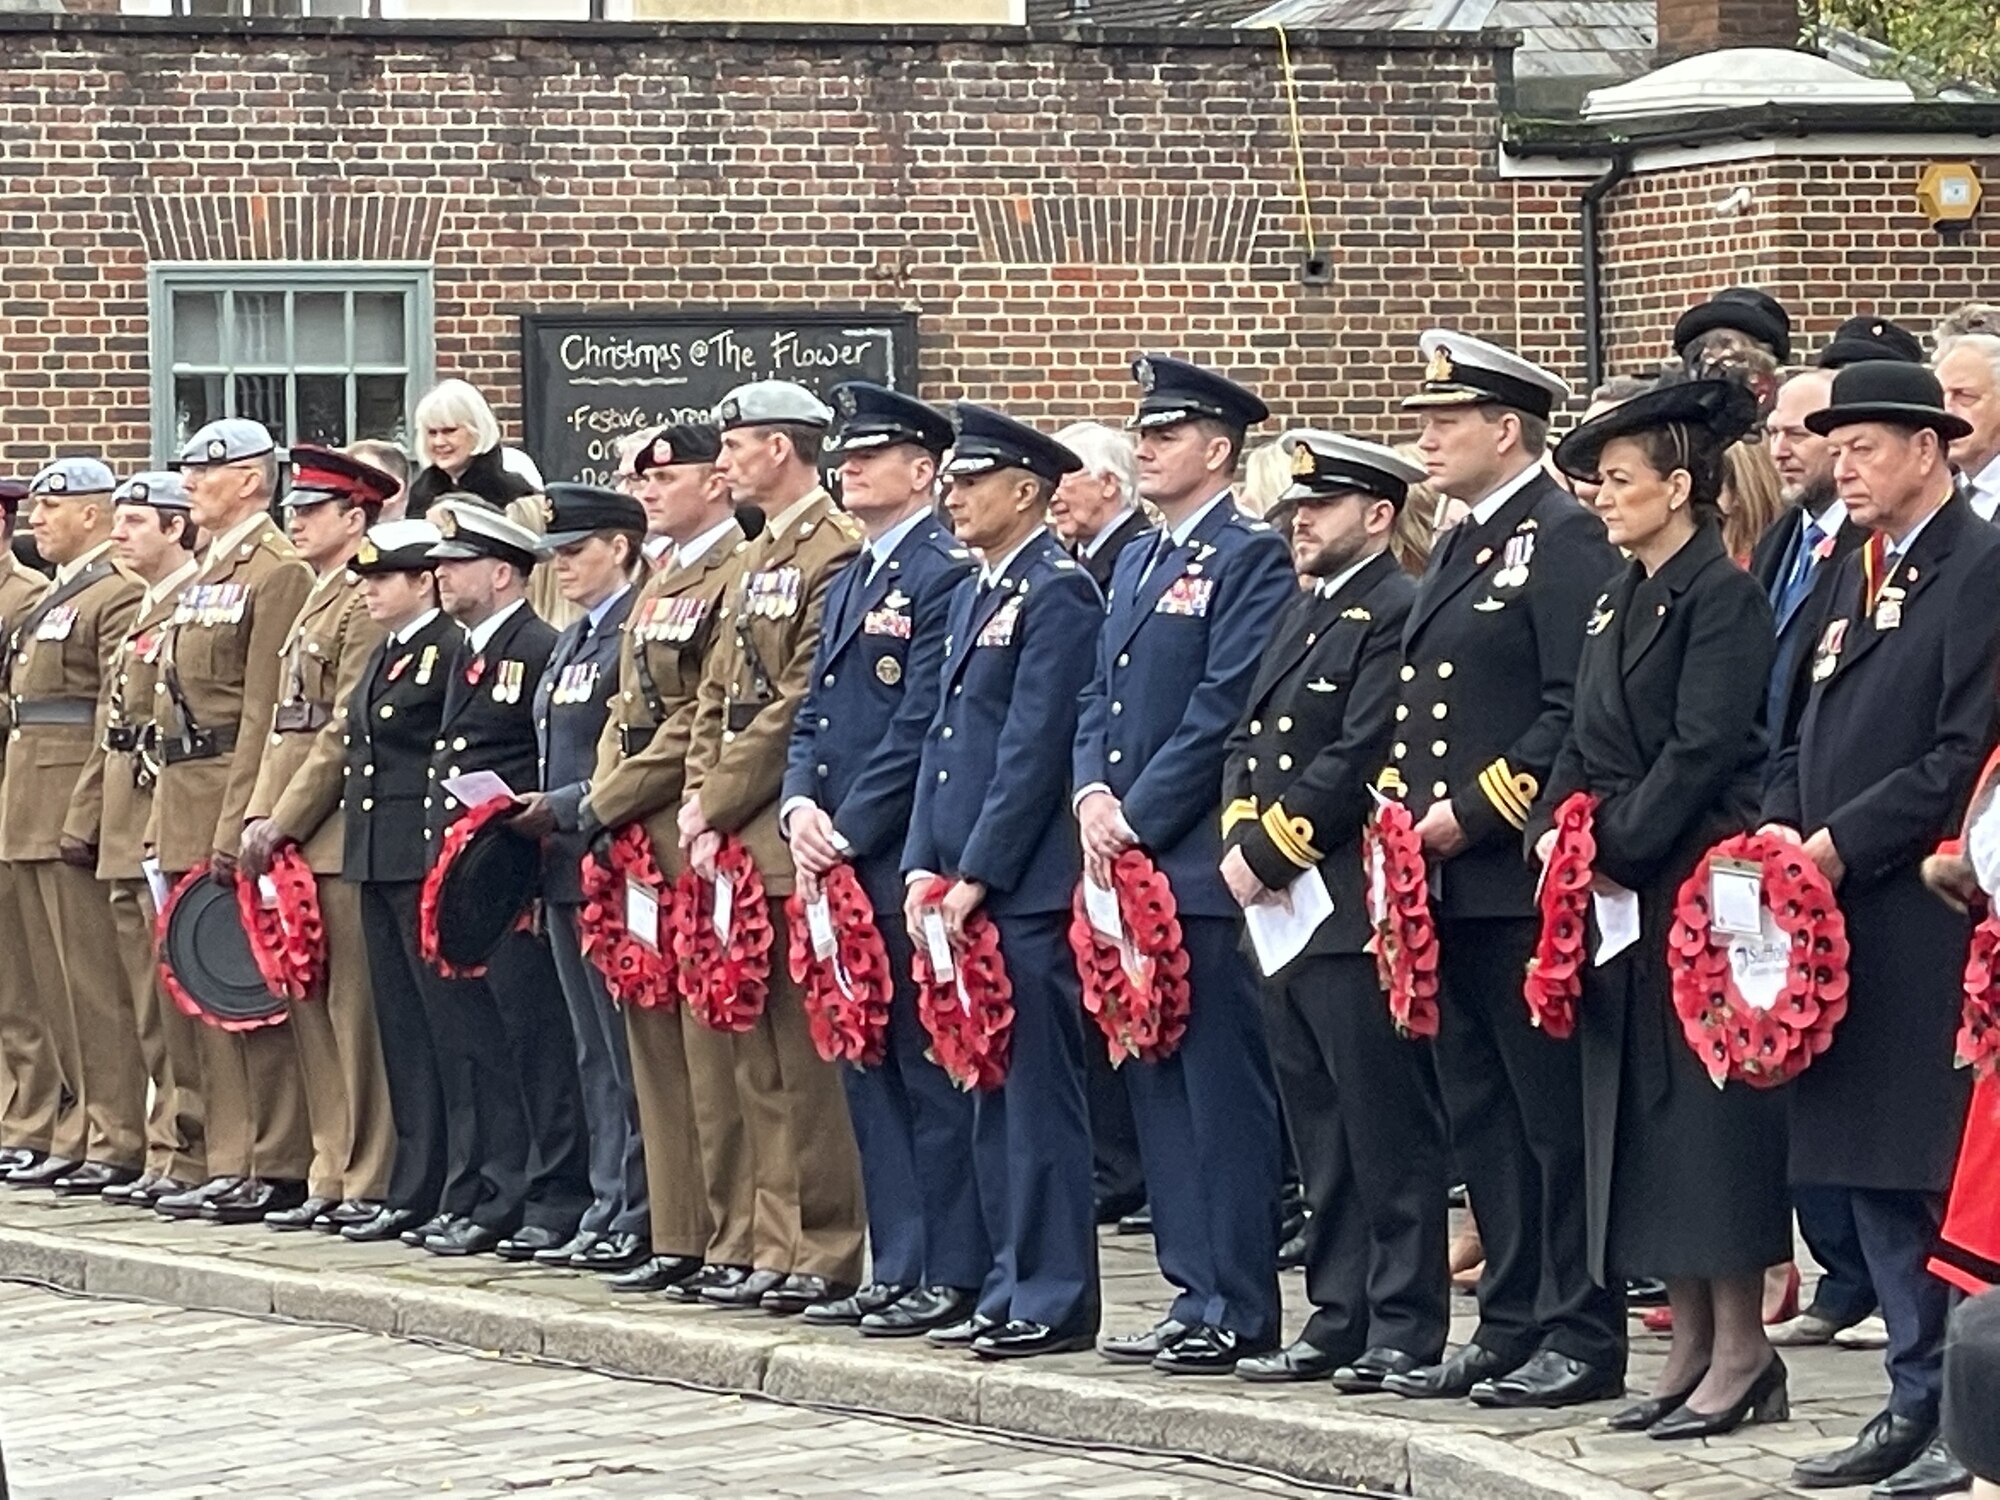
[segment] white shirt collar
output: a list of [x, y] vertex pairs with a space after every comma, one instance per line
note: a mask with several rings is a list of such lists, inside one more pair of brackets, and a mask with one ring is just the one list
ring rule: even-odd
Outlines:
[[1095, 535], [1079, 546], [1079, 551], [1083, 557], [1094, 559], [1110, 537], [1115, 532], [1123, 525], [1127, 517], [1134, 513], [1136, 506], [1126, 505], [1121, 507]]
[[872, 581], [883, 564], [891, 557], [902, 542], [929, 514], [928, 507], [919, 507], [912, 514], [896, 524], [879, 537], [865, 543], [863, 550], [867, 554], [868, 570], [865, 581]]
[[113, 544], [110, 540], [106, 539], [68, 563], [59, 565], [56, 569], [55, 576], [58, 585], [65, 584], [108, 553]]
[[1543, 471], [1538, 463], [1531, 462], [1512, 478], [1502, 484], [1472, 506], [1468, 521], [1476, 525], [1483, 525], [1490, 521], [1502, 506]]
[[1338, 574], [1319, 583], [1318, 590], [1322, 598], [1331, 599], [1354, 577], [1377, 558], [1383, 549], [1379, 549], [1358, 560]]
[[1198, 508], [1170, 531], [1171, 542], [1174, 547], [1184, 546], [1204, 519], [1219, 505], [1229, 501], [1232, 493], [1231, 487], [1226, 486]]
[[1847, 519], [1847, 508], [1844, 501], [1836, 497], [1825, 509], [1813, 518], [1813, 522], [1823, 534], [1830, 537], [1836, 534]]
[[261, 509], [213, 539], [201, 560], [201, 566], [204, 572], [220, 558], [227, 556], [250, 537], [269, 518]]
[[180, 591], [194, 576], [197, 570], [197, 561], [190, 553], [179, 566], [157, 583], [148, 585], [142, 595], [140, 614], [148, 613], [163, 601], [177, 596]]
[[439, 610], [435, 606], [425, 611], [414, 620], [392, 632], [392, 638], [397, 645], [406, 645], [439, 615]]
[[663, 561], [673, 552], [675, 545], [671, 537], [656, 534], [647, 536], [641, 547], [641, 552], [646, 561], [654, 567], [661, 566]]
[[707, 531], [676, 547], [671, 565], [677, 567], [688, 566], [700, 560], [721, 538], [731, 525], [736, 524], [733, 512]]
[[525, 599], [517, 599], [471, 629], [467, 633], [470, 646], [475, 653], [482, 653], [502, 624], [525, 605]]
[[590, 630], [594, 633], [601, 624], [605, 616], [616, 603], [632, 589], [629, 582], [622, 585], [586, 612]]
[[1033, 529], [1015, 546], [1004, 555], [996, 559], [982, 559], [983, 564], [980, 577], [981, 586], [991, 586], [1002, 578], [1013, 560], [1032, 542], [1044, 534], [1044, 528], [1038, 527]]
[[1969, 476], [1969, 504], [1982, 520], [1992, 522], [2000, 508], [2000, 456], [1996, 456], [1975, 475]]

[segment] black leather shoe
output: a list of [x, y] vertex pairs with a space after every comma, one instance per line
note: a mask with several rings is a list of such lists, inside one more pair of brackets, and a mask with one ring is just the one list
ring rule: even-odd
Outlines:
[[155, 1208], [161, 1199], [188, 1191], [192, 1184], [164, 1175], [156, 1175], [149, 1184], [144, 1178], [126, 1188], [124, 1201], [131, 1206], [141, 1208]]
[[976, 1292], [944, 1285], [912, 1289], [891, 1303], [866, 1313], [859, 1321], [860, 1332], [866, 1337], [889, 1338], [912, 1337], [963, 1322], [975, 1311]]
[[1680, 1408], [1706, 1375], [1707, 1371], [1705, 1366], [1702, 1371], [1696, 1373], [1691, 1383], [1684, 1389], [1645, 1399], [1622, 1408], [1607, 1419], [1606, 1426], [1610, 1431], [1633, 1432], [1645, 1430]]
[[1792, 1482], [1802, 1488], [1827, 1488], [1880, 1483], [1910, 1466], [1925, 1450], [1937, 1433], [1937, 1423], [1899, 1415], [1885, 1409], [1870, 1420], [1850, 1446], [1832, 1454], [1800, 1461], [1793, 1470]]
[[963, 1347], [971, 1345], [978, 1337], [1000, 1326], [1000, 1321], [975, 1312], [960, 1322], [946, 1325], [930, 1330], [924, 1335], [927, 1342], [938, 1347]]
[[785, 1275], [774, 1270], [754, 1269], [728, 1283], [704, 1288], [699, 1292], [699, 1301], [706, 1306], [741, 1309], [758, 1308], [764, 1296], [784, 1283]]
[[1647, 1435], [1658, 1440], [1719, 1436], [1733, 1431], [1746, 1422], [1782, 1422], [1789, 1418], [1788, 1372], [1781, 1358], [1775, 1355], [1739, 1399], [1725, 1410], [1711, 1413], [1701, 1412], [1689, 1405], [1683, 1405], [1651, 1426]]
[[1915, 1497], [1932, 1497], [1957, 1493], [1971, 1488], [1973, 1477], [1967, 1467], [1956, 1458], [1941, 1436], [1932, 1441], [1915, 1460], [1873, 1488], [1872, 1495], [1881, 1500], [1911, 1500]]
[[1475, 1343], [1467, 1345], [1437, 1364], [1422, 1367], [1404, 1374], [1386, 1376], [1382, 1384], [1383, 1390], [1411, 1399], [1461, 1399], [1468, 1395], [1477, 1383], [1509, 1374], [1523, 1362], [1508, 1358]]
[[305, 1186], [301, 1182], [269, 1181], [253, 1178], [245, 1180], [234, 1190], [211, 1201], [203, 1210], [202, 1218], [221, 1224], [246, 1224], [262, 1222], [269, 1213], [298, 1206], [305, 1201]]
[[597, 1243], [581, 1254], [572, 1258], [572, 1268], [597, 1273], [621, 1272], [644, 1263], [652, 1257], [648, 1238], [635, 1232], [624, 1231], [600, 1236]]
[[420, 1221], [417, 1210], [383, 1207], [370, 1219], [342, 1226], [338, 1232], [344, 1240], [359, 1243], [371, 1243], [400, 1238], [405, 1231], [413, 1232]]
[[1234, 1373], [1239, 1360], [1273, 1351], [1278, 1347], [1275, 1338], [1255, 1340], [1232, 1330], [1205, 1324], [1190, 1331], [1158, 1354], [1152, 1362], [1152, 1367], [1161, 1373], [1175, 1375], [1222, 1375]]
[[137, 1168], [117, 1167], [104, 1163], [86, 1161], [69, 1173], [58, 1178], [49, 1185], [58, 1197], [99, 1196], [108, 1188], [129, 1186], [142, 1176]]
[[1149, 1203], [1143, 1203], [1135, 1210], [1121, 1217], [1116, 1223], [1116, 1233], [1122, 1236], [1144, 1236], [1153, 1234], [1152, 1214]]
[[1303, 1383], [1329, 1378], [1342, 1364], [1340, 1357], [1301, 1338], [1288, 1346], [1273, 1352], [1243, 1357], [1235, 1365], [1234, 1372], [1240, 1379], [1254, 1383]]
[[33, 1166], [13, 1172], [7, 1179], [10, 1185], [23, 1188], [50, 1188], [60, 1179], [79, 1169], [84, 1164], [72, 1159], [54, 1156], [46, 1156]]
[[424, 1240], [434, 1234], [442, 1233], [457, 1222], [456, 1216], [449, 1213], [442, 1212], [398, 1232], [398, 1237], [401, 1242], [413, 1248], [420, 1248]]
[[1479, 1381], [1468, 1393], [1474, 1404], [1499, 1408], [1558, 1408], [1600, 1400], [1622, 1398], [1625, 1393], [1625, 1371], [1600, 1368], [1547, 1349], [1539, 1350], [1524, 1364], [1509, 1374]]
[[1094, 1223], [1100, 1227], [1116, 1225], [1120, 1220], [1142, 1207], [1146, 1202], [1144, 1192], [1101, 1193], [1094, 1197]]
[[640, 1293], [663, 1292], [676, 1287], [700, 1271], [703, 1263], [696, 1257], [674, 1256], [652, 1256], [629, 1269], [607, 1279], [606, 1284], [610, 1291], [621, 1293]]
[[1007, 1360], [1087, 1350], [1093, 1346], [1093, 1336], [1088, 1333], [1069, 1333], [1039, 1323], [1023, 1320], [1011, 1320], [975, 1336], [970, 1343], [970, 1350], [976, 1357], [987, 1360]]
[[1421, 1367], [1421, 1361], [1402, 1350], [1379, 1346], [1365, 1350], [1357, 1359], [1333, 1371], [1332, 1382], [1337, 1390], [1349, 1394], [1380, 1393], [1389, 1375], [1406, 1375]]
[[868, 1283], [843, 1296], [829, 1298], [806, 1307], [801, 1315], [805, 1323], [816, 1326], [856, 1326], [868, 1316], [890, 1306], [911, 1292], [912, 1288], [902, 1284]]
[[825, 1276], [795, 1274], [786, 1277], [777, 1287], [765, 1293], [759, 1304], [763, 1310], [777, 1316], [798, 1316], [809, 1307], [842, 1300], [854, 1294], [855, 1288], [850, 1284], [830, 1282]]
[[468, 1257], [496, 1251], [505, 1241], [499, 1231], [479, 1224], [469, 1219], [463, 1219], [436, 1233], [426, 1236], [421, 1247], [431, 1254], [443, 1257]]
[[100, 1195], [106, 1203], [123, 1206], [130, 1206], [136, 1201], [142, 1204], [148, 1202], [152, 1188], [160, 1179], [159, 1174], [149, 1169], [126, 1181], [109, 1183], [100, 1190]]
[[713, 1287], [732, 1287], [744, 1281], [751, 1274], [750, 1267], [706, 1263], [688, 1276], [664, 1288], [666, 1299], [691, 1304], [701, 1303], [703, 1292]]
[[15, 1171], [28, 1169], [39, 1163], [42, 1154], [29, 1148], [9, 1147], [0, 1149], [0, 1180]]
[[558, 1244], [535, 1251], [529, 1258], [537, 1265], [555, 1268], [571, 1268], [576, 1258], [597, 1244], [601, 1237], [598, 1232], [579, 1229], [574, 1235]]
[[554, 1229], [541, 1226], [524, 1226], [500, 1241], [494, 1248], [495, 1254], [503, 1261], [518, 1263], [534, 1260], [538, 1252], [559, 1247], [567, 1241], [568, 1236]]
[[312, 1228], [313, 1221], [336, 1205], [337, 1200], [325, 1197], [309, 1197], [295, 1207], [268, 1212], [264, 1217], [265, 1224], [275, 1230], [288, 1231], [300, 1231]]
[[214, 1177], [202, 1183], [184, 1188], [179, 1191], [155, 1196], [151, 1205], [154, 1212], [165, 1218], [189, 1220], [200, 1218], [203, 1210], [211, 1200], [233, 1190], [243, 1180], [237, 1176]]
[[313, 1222], [312, 1228], [323, 1233], [335, 1234], [352, 1224], [366, 1223], [379, 1215], [385, 1207], [380, 1201], [348, 1198], [334, 1205]]
[[1193, 1326], [1168, 1317], [1141, 1334], [1100, 1339], [1096, 1351], [1109, 1362], [1121, 1364], [1150, 1365], [1161, 1352], [1192, 1331]]

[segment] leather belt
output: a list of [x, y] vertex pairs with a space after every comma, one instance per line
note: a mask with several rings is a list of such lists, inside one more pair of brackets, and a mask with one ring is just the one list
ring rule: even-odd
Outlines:
[[624, 726], [619, 730], [622, 755], [629, 757], [639, 753], [648, 747], [657, 731], [657, 726]]
[[167, 737], [162, 744], [162, 760], [168, 765], [219, 757], [232, 751], [236, 743], [236, 730], [232, 727], [214, 731], [193, 730], [183, 738]]
[[115, 725], [107, 727], [104, 747], [108, 752], [121, 753], [137, 753], [145, 743], [146, 732], [152, 726], [144, 725]]
[[279, 704], [274, 711], [273, 730], [278, 733], [301, 733], [318, 731], [332, 720], [332, 708], [331, 704], [309, 701]]
[[88, 725], [94, 722], [97, 704], [92, 700], [76, 699], [17, 699], [12, 704], [13, 722], [18, 726], [51, 725]]

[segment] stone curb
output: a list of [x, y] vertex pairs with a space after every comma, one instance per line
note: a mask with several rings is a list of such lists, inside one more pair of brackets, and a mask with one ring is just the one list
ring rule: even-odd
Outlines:
[[1300, 1480], [1456, 1500], [1648, 1500], [1638, 1492], [1489, 1437], [1381, 1416], [1325, 1413], [1178, 1385], [1142, 1385], [1018, 1367], [945, 1364], [887, 1348], [824, 1344], [753, 1326], [697, 1324], [676, 1317], [531, 1306], [520, 1295], [454, 1287], [385, 1286], [374, 1276], [241, 1265], [220, 1257], [95, 1243], [11, 1227], [0, 1228], [0, 1275], [39, 1280], [65, 1289], [204, 1310], [259, 1314], [503, 1353], [539, 1356], [608, 1371], [899, 1418], [944, 1421], [1027, 1437], [1187, 1454], [1252, 1465]]

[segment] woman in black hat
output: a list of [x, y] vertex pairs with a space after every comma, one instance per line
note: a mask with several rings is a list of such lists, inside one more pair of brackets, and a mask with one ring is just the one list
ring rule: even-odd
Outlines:
[[1554, 810], [1578, 790], [1595, 796], [1596, 889], [1637, 892], [1641, 935], [1621, 953], [1585, 970], [1576, 1028], [1583, 1061], [1590, 1251], [1597, 1280], [1656, 1277], [1666, 1282], [1674, 1317], [1670, 1356], [1652, 1397], [1614, 1415], [1611, 1426], [1669, 1438], [1728, 1431], [1747, 1418], [1782, 1419], [1786, 1410], [1785, 1370], [1766, 1340], [1761, 1319], [1762, 1269], [1790, 1256], [1784, 1099], [1773, 1091], [1715, 1087], [1684, 1039], [1670, 997], [1666, 942], [1679, 886], [1711, 845], [1754, 825], [1766, 748], [1763, 708], [1775, 630], [1763, 589], [1728, 557], [1719, 526], [1725, 450], [1756, 421], [1755, 398], [1732, 380], [1680, 380], [1662, 384], [1581, 425], [1556, 448], [1564, 472], [1599, 484], [1592, 504], [1631, 564], [1608, 582], [1587, 626], [1569, 734], [1527, 834], [1539, 859], [1550, 857]]

